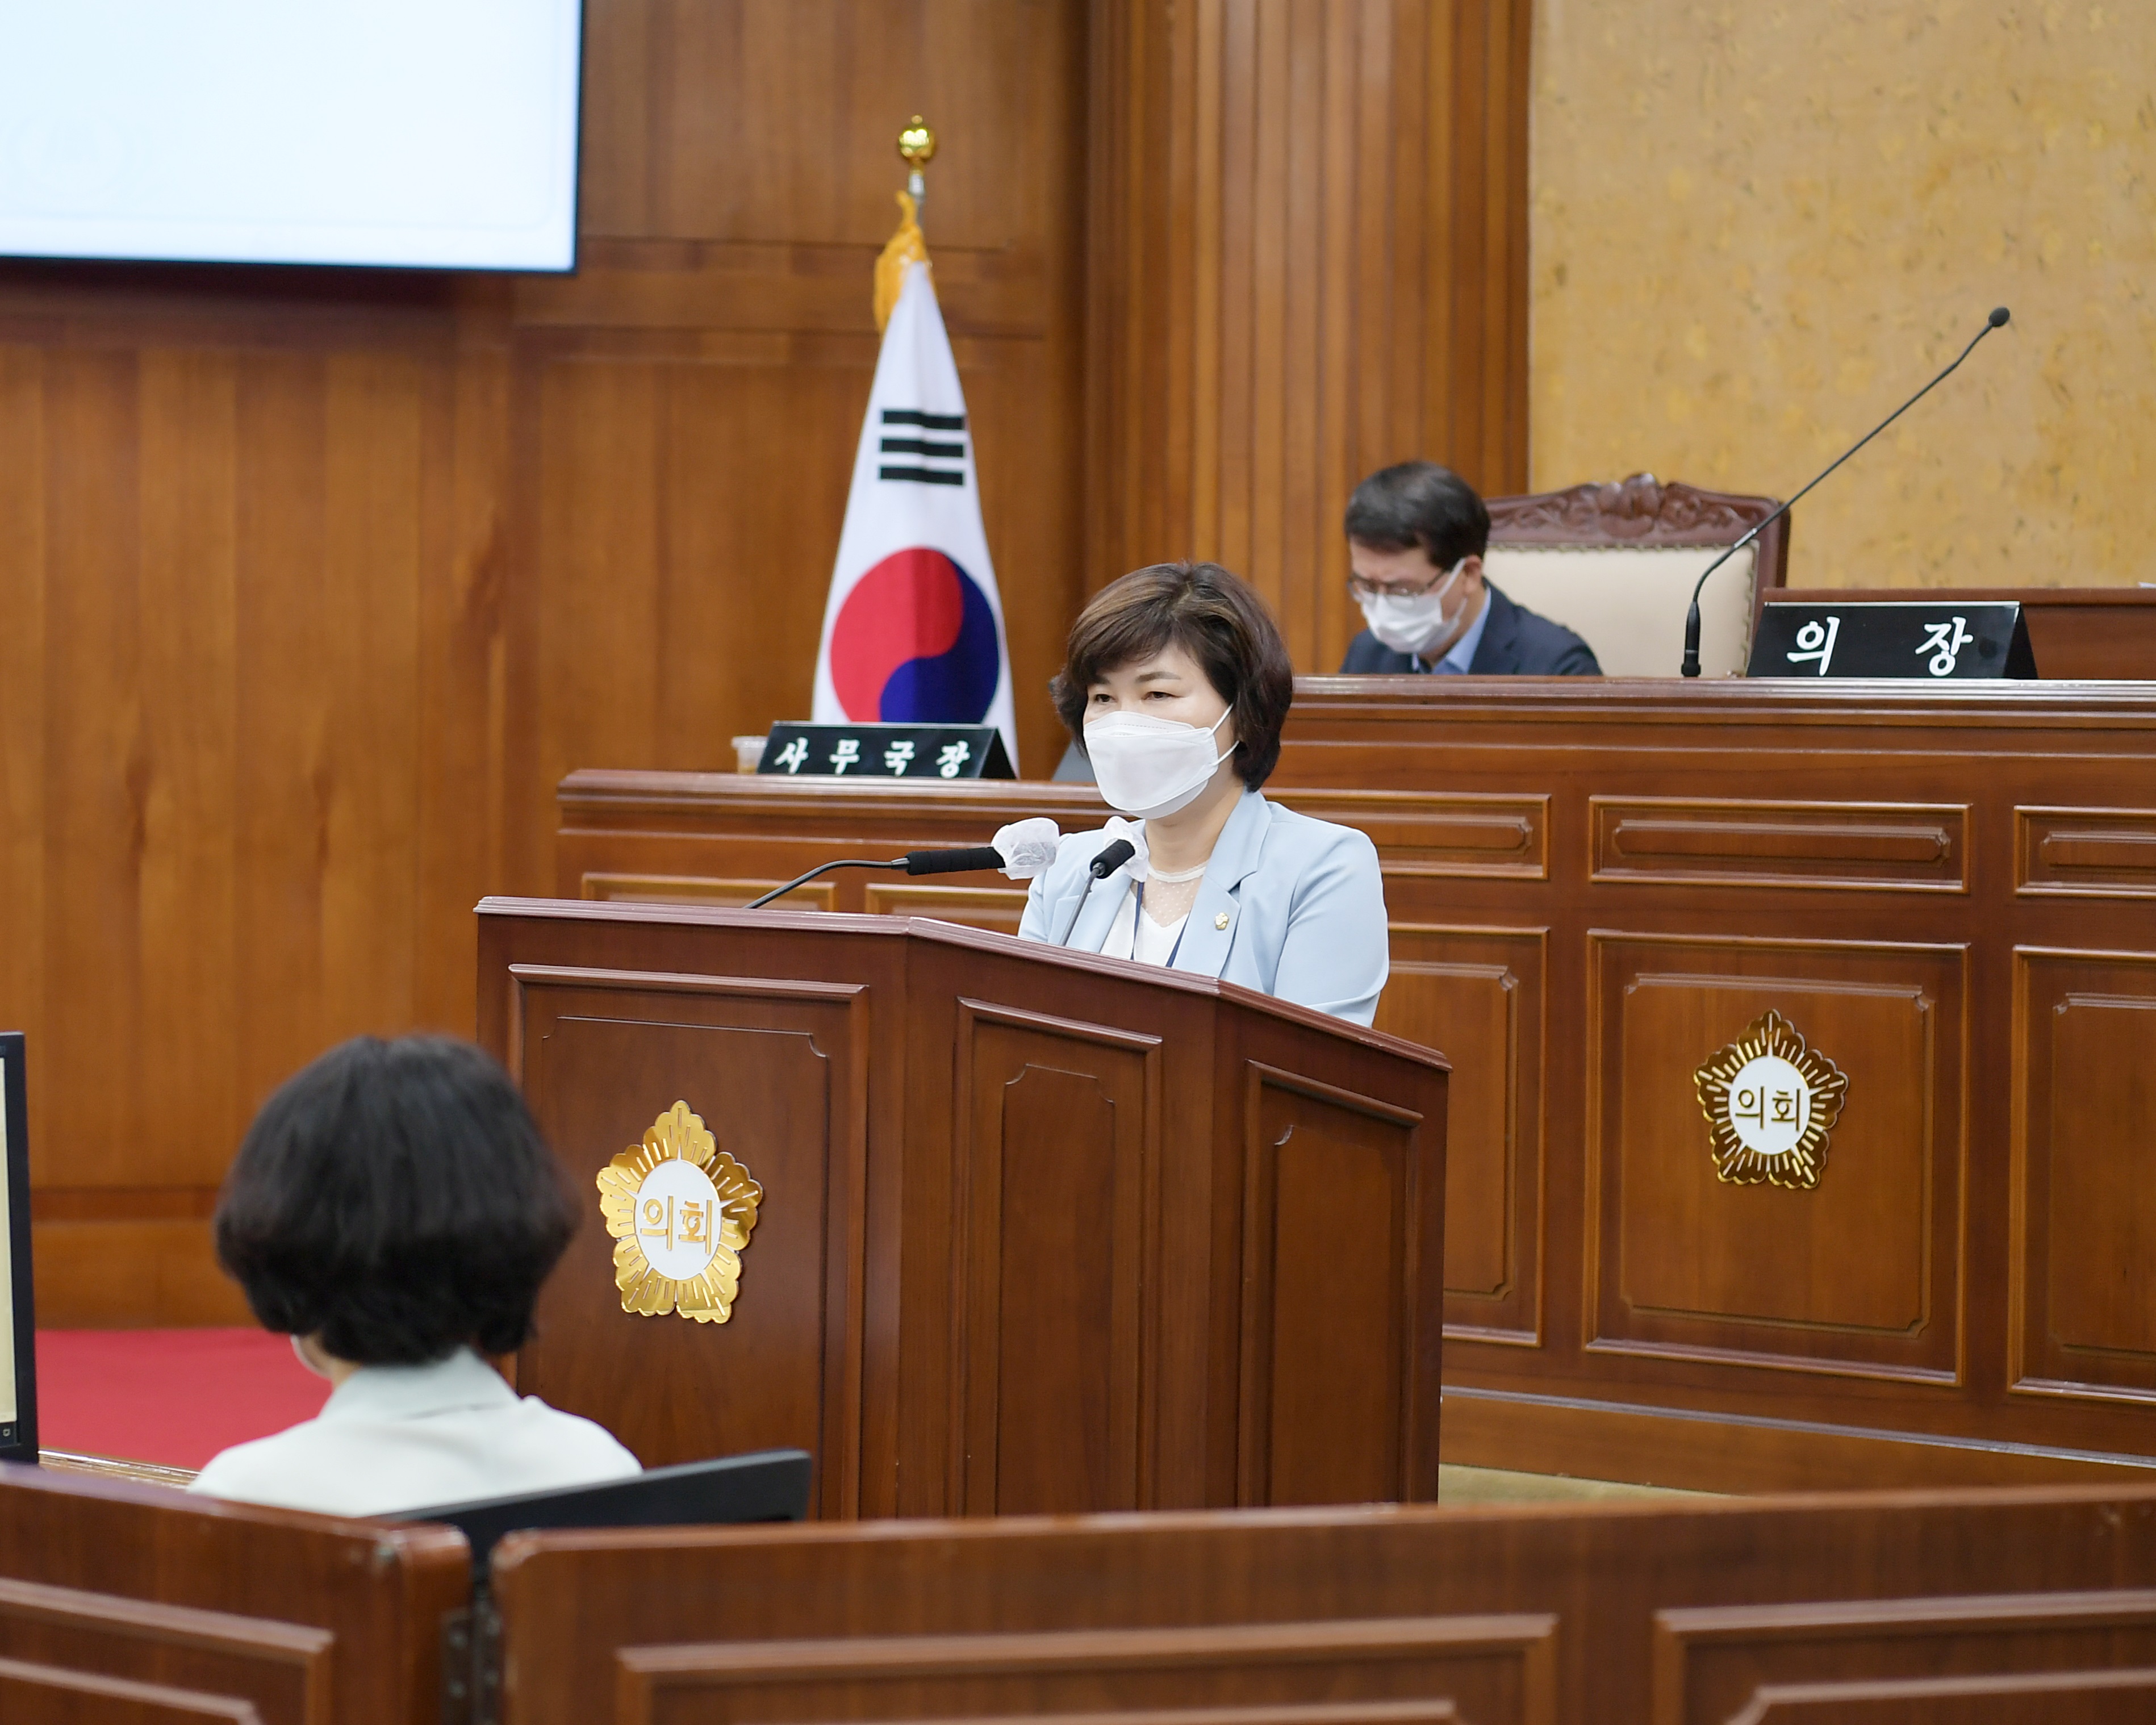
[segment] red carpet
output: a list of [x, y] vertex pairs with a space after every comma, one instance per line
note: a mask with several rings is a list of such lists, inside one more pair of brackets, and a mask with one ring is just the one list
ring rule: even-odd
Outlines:
[[231, 1445], [273, 1433], [319, 1413], [330, 1386], [297, 1363], [288, 1338], [249, 1328], [145, 1331], [40, 1331], [36, 1337], [38, 1437], [40, 1447], [195, 1469]]

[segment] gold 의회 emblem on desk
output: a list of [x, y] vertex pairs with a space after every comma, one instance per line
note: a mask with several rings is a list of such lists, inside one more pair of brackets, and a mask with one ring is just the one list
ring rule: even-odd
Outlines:
[[1768, 1183], [1794, 1190], [1817, 1187], [1831, 1129], [1835, 1123], [1846, 1093], [1846, 1076], [1771, 1009], [1695, 1071], [1696, 1091], [1711, 1130], [1712, 1153], [1718, 1178], [1732, 1184]]
[[721, 1151], [702, 1119], [679, 1101], [654, 1121], [639, 1143], [623, 1151], [597, 1175], [603, 1216], [614, 1240], [615, 1277], [625, 1312], [654, 1317], [670, 1312], [698, 1322], [727, 1322], [739, 1287], [742, 1255], [754, 1228], [762, 1194], [761, 1188], [732, 1155]]

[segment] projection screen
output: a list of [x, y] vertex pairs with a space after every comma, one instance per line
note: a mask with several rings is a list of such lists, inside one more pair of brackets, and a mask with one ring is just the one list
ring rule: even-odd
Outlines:
[[0, 0], [0, 256], [562, 271], [573, 267], [582, 0]]

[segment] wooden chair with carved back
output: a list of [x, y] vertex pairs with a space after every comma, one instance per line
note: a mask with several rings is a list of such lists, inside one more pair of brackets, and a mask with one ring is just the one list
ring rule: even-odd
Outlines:
[[[1579, 633], [1593, 649], [1605, 675], [1666, 676], [1677, 674], [1691, 588], [1715, 556], [1779, 508], [1778, 500], [1707, 491], [1640, 472], [1620, 482], [1579, 485], [1563, 490], [1486, 500], [1492, 526], [1485, 572], [1510, 598]], [[1786, 581], [1789, 517], [1784, 516], [1716, 572], [1702, 594], [1703, 675], [1741, 675], [1746, 662], [1760, 594]]]

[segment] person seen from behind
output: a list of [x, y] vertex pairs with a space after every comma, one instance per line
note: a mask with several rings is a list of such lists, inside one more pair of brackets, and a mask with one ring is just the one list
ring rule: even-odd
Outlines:
[[536, 1297], [576, 1228], [578, 1214], [557, 1163], [511, 1078], [480, 1049], [448, 1038], [353, 1039], [310, 1064], [272, 1095], [248, 1132], [224, 1183], [213, 1224], [218, 1256], [265, 1328], [290, 1335], [300, 1360], [334, 1386], [318, 1417], [214, 1456], [189, 1489], [223, 1499], [348, 1516], [381, 1515], [619, 1479], [641, 1471], [636, 1458], [600, 1425], [516, 1394], [487, 1360], [513, 1353], [531, 1337]]

